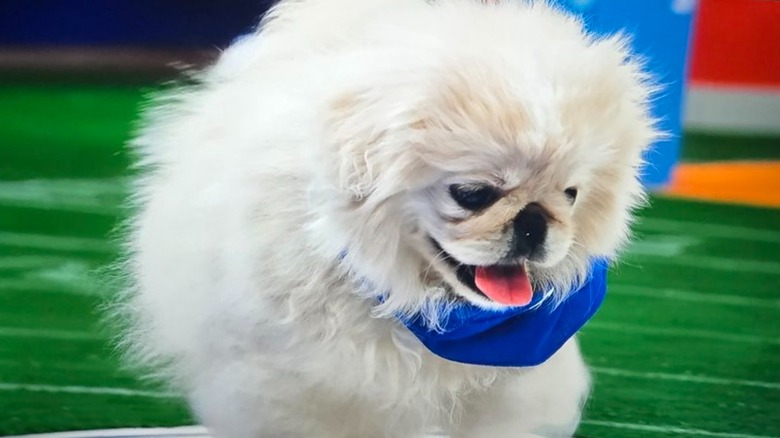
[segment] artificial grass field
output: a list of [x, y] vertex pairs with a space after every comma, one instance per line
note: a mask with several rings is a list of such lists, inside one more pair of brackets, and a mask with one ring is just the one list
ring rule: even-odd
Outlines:
[[[90, 272], [113, 259], [116, 249], [107, 236], [123, 212], [119, 206], [125, 194], [128, 159], [123, 147], [143, 93], [139, 87], [80, 84], [39, 84], [0, 85], [0, 435], [114, 427], [183, 425], [192, 422], [182, 402], [157, 388], [144, 385], [121, 368], [98, 324], [98, 307], [104, 297]], [[595, 388], [578, 436], [592, 438], [718, 437], [725, 438], [780, 437], [780, 211], [654, 198], [637, 227], [639, 239], [611, 275], [606, 305], [581, 333], [582, 348], [594, 371]], [[725, 158], [779, 158], [780, 144], [774, 141], [739, 149], [731, 143], [701, 135], [693, 137], [689, 155], [692, 159]]]

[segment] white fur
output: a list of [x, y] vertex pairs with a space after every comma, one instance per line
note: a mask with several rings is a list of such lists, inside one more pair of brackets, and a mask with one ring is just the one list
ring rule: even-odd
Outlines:
[[[285, 0], [270, 14], [259, 31], [228, 49], [216, 65], [198, 76], [199, 83], [161, 96], [135, 143], [143, 172], [135, 191], [139, 212], [131, 223], [127, 265], [132, 284], [119, 312], [129, 320], [126, 342], [134, 360], [184, 391], [196, 415], [219, 437], [414, 437], [439, 428], [456, 437], [572, 436], [590, 381], [574, 339], [544, 365], [531, 369], [504, 369], [456, 364], [432, 355], [390, 315], [422, 312], [434, 326], [457, 298], [488, 307], [501, 307], [463, 287], [437, 258], [427, 238], [433, 235], [454, 257], [491, 262], [506, 244], [506, 233], [478, 231], [495, 226], [533, 201], [542, 203], [559, 218], [548, 241], [550, 257], [528, 268], [535, 282], [567, 290], [580, 279], [590, 256], [613, 257], [628, 235], [629, 212], [643, 195], [636, 177], [642, 151], [655, 134], [645, 110], [649, 92], [640, 68], [629, 60], [620, 38], [595, 41], [584, 34], [579, 23], [544, 5], [510, 1], [492, 5], [457, 0]], [[488, 179], [512, 193], [480, 219], [458, 209], [445, 194], [448, 183]], [[581, 195], [572, 207], [561, 192], [570, 185], [578, 185]], [[381, 307], [376, 297], [388, 293]]]

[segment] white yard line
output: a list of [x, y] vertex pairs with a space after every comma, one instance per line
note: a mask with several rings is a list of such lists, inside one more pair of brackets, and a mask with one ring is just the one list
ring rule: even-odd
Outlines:
[[765, 345], [780, 345], [780, 337], [768, 337], [749, 335], [733, 334], [703, 330], [662, 327], [642, 326], [618, 323], [613, 323], [598, 321], [591, 321], [585, 327], [584, 331], [609, 331], [634, 334], [651, 335], [694, 338], [739, 343], [743, 343]]
[[162, 428], [133, 428], [92, 430], [61, 432], [16, 436], [7, 438], [113, 438], [144, 438], [163, 437], [174, 438], [179, 437], [183, 438], [188, 437], [206, 437], [210, 436], [208, 431], [205, 427], [199, 426], [180, 426], [182, 427]]
[[[211, 436], [206, 428], [202, 426], [180, 426], [182, 427], [162, 428], [137, 428], [115, 429], [93, 430], [49, 433], [11, 437], [5, 438], [156, 438], [160, 437], [171, 438], [205, 438]], [[446, 438], [446, 434], [434, 433], [425, 436], [424, 438]]]
[[66, 385], [56, 385], [30, 384], [6, 382], [0, 382], [0, 391], [9, 392], [31, 392], [62, 393], [92, 395], [104, 395], [134, 397], [161, 398], [178, 398], [177, 394], [159, 391], [151, 391], [112, 387], [93, 387]]
[[118, 249], [103, 239], [88, 238], [67, 236], [61, 236], [21, 233], [5, 232], [0, 232], [0, 245], [27, 248], [31, 248], [47, 250], [68, 251], [84, 251], [102, 253], [113, 253]]
[[664, 234], [662, 235], [652, 235], [633, 242], [629, 248], [629, 253], [635, 255], [642, 255], [660, 257], [676, 257], [684, 253], [689, 248], [699, 244], [703, 241], [698, 238], [693, 238], [689, 236]]
[[630, 259], [641, 260], [641, 264], [656, 264], [680, 266], [724, 272], [731, 272], [751, 274], [759, 274], [780, 275], [780, 263], [771, 261], [766, 261], [739, 259], [733, 259], [700, 255], [678, 255], [669, 257], [661, 255], [656, 255], [645, 253], [632, 253], [630, 250], [626, 256]]
[[656, 299], [667, 299], [698, 303], [706, 303], [728, 305], [738, 307], [754, 307], [761, 308], [780, 309], [780, 299], [770, 298], [760, 298], [732, 295], [716, 294], [671, 288], [657, 288], [617, 283], [618, 282], [609, 282], [609, 294], [611, 294], [645, 297]]
[[676, 436], [683, 435], [722, 438], [779, 438], [774, 436], [724, 432], [716, 432], [700, 429], [689, 428], [661, 425], [652, 425], [628, 423], [594, 420], [583, 420], [582, 424], [587, 425], [618, 429], [649, 432], [654, 432]]
[[119, 212], [119, 205], [126, 195], [129, 186], [125, 179], [117, 178], [115, 179], [44, 179], [13, 181], [0, 181], [0, 205], [8, 206], [72, 212], [114, 215]]
[[116, 202], [102, 202], [97, 205], [84, 204], [80, 202], [63, 199], [56, 202], [52, 202], [43, 204], [35, 200], [11, 199], [3, 199], [0, 196], [0, 206], [22, 208], [71, 213], [84, 213], [96, 215], [112, 216], [116, 216], [120, 214], [121, 210]]
[[780, 383], [748, 380], [719, 378], [715, 377], [655, 372], [637, 372], [612, 368], [598, 367], [591, 367], [591, 370], [597, 374], [629, 378], [652, 380], [664, 380], [695, 383], [730, 386], [744, 386], [775, 390], [780, 390]]
[[79, 258], [71, 256], [27, 255], [23, 256], [0, 256], [0, 270], [27, 270], [43, 268], [50, 268], [61, 264], [70, 262], [74, 260], [79, 260]]
[[16, 291], [54, 293], [60, 293], [85, 296], [103, 296], [101, 289], [91, 282], [64, 282], [47, 279], [35, 279], [26, 278], [22, 279], [0, 279], [0, 295], [11, 290]]
[[37, 338], [57, 340], [76, 341], [88, 340], [87, 341], [102, 340], [105, 338], [96, 333], [81, 331], [58, 330], [52, 329], [36, 329], [7, 327], [0, 327], [0, 338]]
[[0, 293], [18, 290], [68, 293], [80, 295], [99, 295], [104, 292], [105, 286], [95, 275], [95, 268], [94, 264], [77, 257], [59, 256], [28, 256], [6, 257], [0, 256], [0, 271], [12, 271], [11, 278], [5, 279], [0, 278]]
[[[158, 437], [177, 438], [201, 438], [210, 436], [208, 430], [201, 426], [184, 426], [171, 428], [138, 428], [77, 431], [6, 437], [10, 438], [154, 438]], [[585, 419], [581, 424], [585, 425], [626, 430], [661, 433], [667, 435], [673, 434], [678, 436], [682, 435], [718, 438], [779, 438], [774, 436], [724, 432], [716, 432], [700, 429], [661, 425], [650, 425]], [[440, 437], [445, 435], [427, 435], [431, 437]]]
[[681, 221], [670, 219], [648, 218], [639, 218], [637, 228], [663, 232], [669, 234], [675, 234], [711, 238], [723, 239], [744, 240], [774, 243], [780, 243], [780, 232], [772, 230], [738, 226]]

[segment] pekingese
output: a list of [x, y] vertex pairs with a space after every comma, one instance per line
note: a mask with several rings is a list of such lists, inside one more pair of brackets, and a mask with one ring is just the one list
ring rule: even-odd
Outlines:
[[[344, 437], [416, 437], [437, 431], [452, 437], [569, 437], [577, 429], [590, 378], [572, 333], [597, 309], [601, 295], [583, 299], [589, 314], [572, 316], [571, 303], [593, 279], [594, 266], [612, 260], [628, 238], [631, 211], [644, 198], [638, 175], [644, 150], [657, 136], [648, 108], [653, 87], [621, 36], [597, 38], [586, 33], [581, 22], [545, 3], [521, 1], [413, 0], [283, 0], [268, 13], [255, 33], [236, 42], [192, 84], [158, 98], [134, 144], [142, 171], [133, 197], [139, 210], [131, 222], [126, 265], [131, 284], [119, 312], [129, 321], [125, 339], [131, 358], [184, 393], [196, 417], [218, 438]], [[482, 331], [495, 317], [504, 318], [486, 341]], [[551, 342], [549, 332], [575, 327]]]

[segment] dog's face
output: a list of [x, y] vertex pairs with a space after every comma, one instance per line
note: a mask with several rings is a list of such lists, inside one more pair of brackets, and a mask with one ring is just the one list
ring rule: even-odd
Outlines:
[[630, 213], [642, 194], [636, 178], [642, 151], [653, 134], [640, 103], [631, 103], [631, 91], [620, 88], [619, 78], [607, 71], [581, 71], [529, 88], [497, 75], [483, 74], [474, 77], [495, 77], [495, 81], [470, 84], [468, 66], [440, 82], [439, 96], [431, 104], [433, 115], [417, 124], [419, 138], [414, 146], [416, 155], [436, 171], [435, 182], [414, 193], [413, 211], [428, 247], [418, 245], [428, 263], [455, 294], [484, 306], [523, 305], [531, 301], [534, 290], [560, 288], [562, 293], [582, 275], [592, 257], [612, 257], [625, 238]]
[[392, 86], [375, 87], [343, 98], [334, 105], [334, 136], [341, 186], [351, 192], [350, 225], [355, 231], [353, 242], [365, 265], [383, 266], [368, 275], [379, 276], [396, 266], [381, 258], [394, 258], [407, 269], [414, 265], [414, 274], [387, 273], [391, 276], [413, 275], [430, 291], [442, 291], [487, 308], [527, 304], [538, 289], [564, 294], [585, 275], [592, 257], [612, 258], [627, 238], [631, 211], [643, 197], [637, 177], [643, 151], [656, 135], [646, 109], [649, 93], [638, 67], [627, 60], [621, 41], [614, 39], [558, 47], [562, 52], [523, 54], [473, 54], [446, 66], [418, 72], [406, 84], [401, 73], [393, 74]]
[[[536, 139], [521, 136], [509, 144], [487, 137], [467, 141], [491, 142], [495, 155], [489, 158], [483, 155], [478, 145], [473, 153], [445, 158], [447, 166], [455, 165], [459, 170], [443, 173], [439, 183], [427, 187], [416, 195], [416, 211], [419, 216], [420, 230], [430, 242], [431, 251], [423, 251], [432, 266], [457, 294], [480, 304], [524, 305], [531, 301], [533, 288], [542, 286], [539, 270], [544, 269], [552, 271], [567, 258], [579, 253], [572, 246], [584, 244], [583, 228], [578, 225], [588, 213], [590, 200], [594, 195], [589, 173], [588, 158], [579, 154], [576, 148], [569, 149], [564, 138]], [[453, 135], [446, 143], [462, 142]]]

